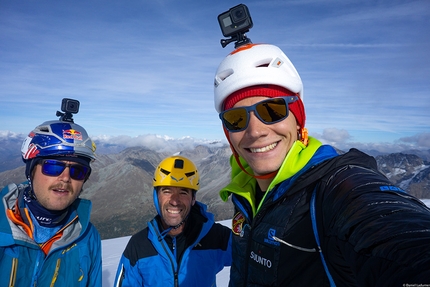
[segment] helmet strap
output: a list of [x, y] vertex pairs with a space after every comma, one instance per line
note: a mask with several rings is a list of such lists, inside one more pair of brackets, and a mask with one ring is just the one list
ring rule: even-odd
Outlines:
[[224, 126], [223, 125], [224, 132], [228, 141], [234, 157], [237, 163], [241, 169], [243, 171], [247, 174], [254, 178], [259, 179], [267, 179], [274, 178], [278, 172], [280, 170], [279, 169], [270, 173], [262, 175], [258, 175], [252, 174], [246, 171], [246, 170], [241, 163], [240, 158], [239, 160], [239, 155], [235, 149], [234, 148], [230, 140], [229, 132], [228, 132]]
[[175, 226], [170, 227], [173, 229], [177, 229], [182, 226], [185, 222], [187, 220], [188, 216], [184, 219], [184, 220]]
[[37, 198], [34, 192], [32, 184], [32, 179], [34, 167], [38, 164], [39, 160], [35, 158], [26, 162], [26, 175], [29, 186], [29, 188], [27, 196], [32, 200], [38, 201], [37, 200]]
[[[279, 169], [270, 173], [262, 175], [255, 175], [248, 172], [246, 170], [243, 166], [239, 158], [239, 155], [232, 145], [230, 138], [229, 133], [225, 127], [223, 125], [223, 129], [230, 146], [233, 155], [238, 165], [241, 169], [243, 171], [247, 174], [257, 179], [267, 179], [274, 178], [278, 172], [280, 170]], [[307, 128], [301, 128], [298, 132], [298, 140], [300, 140], [306, 147], [308, 144], [308, 132]]]
[[[172, 229], [175, 230], [182, 226], [186, 221], [188, 219], [188, 215], [185, 219], [175, 226], [170, 226], [161, 232], [159, 236], [159, 240], [161, 241]], [[163, 220], [160, 214], [160, 221], [162, 221]]]

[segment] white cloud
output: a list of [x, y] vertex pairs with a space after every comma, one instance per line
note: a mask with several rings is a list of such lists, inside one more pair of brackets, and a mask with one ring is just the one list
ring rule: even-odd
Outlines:
[[347, 140], [351, 138], [347, 130], [341, 130], [334, 128], [326, 128], [328, 129], [324, 129], [321, 139], [327, 141], [327, 142], [342, 143], [346, 142]]
[[418, 134], [414, 136], [410, 137], [404, 137], [399, 139], [399, 142], [403, 142], [423, 148], [430, 148], [430, 133], [421, 133], [423, 134]]
[[125, 148], [138, 146], [145, 147], [152, 150], [159, 152], [175, 152], [187, 149], [194, 147], [198, 145], [207, 145], [209, 144], [214, 147], [218, 147], [227, 143], [224, 141], [216, 141], [197, 139], [189, 137], [176, 138], [172, 138], [168, 136], [164, 136], [152, 134], [145, 135], [140, 135], [135, 137], [125, 136], [127, 135], [119, 136], [99, 136], [93, 137], [93, 140], [99, 142], [103, 146], [105, 145], [110, 146], [115, 145], [120, 146]]

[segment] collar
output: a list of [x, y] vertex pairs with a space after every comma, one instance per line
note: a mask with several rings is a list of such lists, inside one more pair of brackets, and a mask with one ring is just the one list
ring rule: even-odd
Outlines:
[[[321, 147], [322, 143], [313, 137], [309, 137], [308, 145], [306, 146], [300, 141], [296, 141], [290, 149], [279, 170], [279, 171], [269, 186], [269, 187], [260, 203], [260, 207], [264, 200], [266, 194], [281, 182], [292, 177], [304, 168], [311, 159], [317, 150]], [[233, 156], [230, 159], [232, 178], [231, 182], [224, 188], [220, 192], [220, 196], [223, 201], [227, 201], [229, 196], [233, 194], [243, 197], [250, 203], [253, 213], [255, 215], [259, 207], [256, 206], [255, 193], [257, 183], [256, 179], [241, 170]], [[248, 164], [241, 158], [240, 158], [242, 165], [248, 172], [252, 172], [252, 171]]]

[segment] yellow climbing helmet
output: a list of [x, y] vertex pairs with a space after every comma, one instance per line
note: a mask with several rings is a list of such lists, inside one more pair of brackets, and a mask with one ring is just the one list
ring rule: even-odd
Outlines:
[[199, 190], [199, 174], [195, 165], [192, 161], [184, 157], [180, 156], [170, 156], [161, 161], [157, 167], [154, 174], [153, 181], [153, 187], [164, 186], [171, 186], [187, 188], [191, 189], [196, 191]]

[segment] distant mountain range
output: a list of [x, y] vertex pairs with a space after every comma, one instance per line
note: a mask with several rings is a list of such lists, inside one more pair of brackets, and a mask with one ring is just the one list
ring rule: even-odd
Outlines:
[[[93, 203], [92, 220], [104, 239], [119, 237], [133, 234], [146, 226], [146, 222], [154, 216], [152, 180], [155, 168], [162, 159], [173, 154], [173, 150], [159, 151], [145, 147], [132, 147], [124, 149], [117, 146], [103, 146], [103, 143], [98, 143], [98, 148], [104, 151], [93, 164], [93, 171], [90, 178], [84, 187], [82, 197], [91, 199]], [[198, 168], [201, 176], [201, 188], [197, 194], [197, 199], [208, 205], [208, 209], [215, 214], [215, 220], [223, 220], [233, 217], [233, 208], [231, 202], [224, 203], [219, 196], [219, 190], [228, 183], [230, 176], [229, 160], [231, 153], [230, 146], [217, 143], [209, 143], [185, 148], [176, 152], [194, 161]], [[409, 153], [396, 153], [376, 156], [379, 168], [393, 182], [408, 192], [422, 199], [430, 198], [430, 151], [417, 153], [413, 151]], [[21, 139], [12, 144], [13, 140], [6, 144], [0, 140], [0, 188], [12, 182], [17, 183], [24, 181], [24, 165], [20, 158], [20, 151]]]

